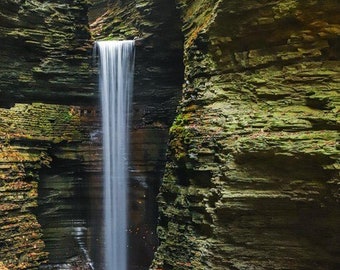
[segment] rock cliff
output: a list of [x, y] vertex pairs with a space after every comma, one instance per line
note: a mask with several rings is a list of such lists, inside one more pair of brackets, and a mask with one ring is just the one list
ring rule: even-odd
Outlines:
[[[38, 197], [41, 193], [44, 182], [49, 181], [50, 200], [52, 196], [60, 209], [50, 208], [49, 216], [54, 216], [59, 223], [54, 233], [59, 234], [59, 240], [69, 224], [61, 224], [60, 208], [65, 210], [65, 205], [59, 200], [61, 196], [50, 187], [55, 185], [56, 179], [42, 180], [43, 176], [42, 172], [52, 170], [57, 161], [64, 161], [64, 172], [72, 168], [74, 175], [86, 166], [88, 170], [92, 159], [96, 159], [96, 150], [92, 151], [90, 133], [98, 128], [98, 120], [93, 107], [97, 97], [92, 80], [93, 74], [90, 63], [90, 37], [87, 19], [87, 1], [74, 1], [27, 1], [7, 0], [0, 3], [0, 59], [1, 63], [0, 72], [0, 243], [0, 269], [37, 269], [41, 263], [47, 262], [48, 256], [44, 241], [49, 241], [55, 234], [51, 236], [42, 235], [40, 212], [37, 216]], [[76, 183], [70, 180], [67, 186], [76, 188]], [[40, 204], [48, 204], [40, 199]]]
[[339, 150], [337, 145], [339, 125], [339, 47], [340, 23], [338, 14], [340, 9], [339, 1], [264, 1], [202, 0], [184, 1], [178, 0], [178, 4], [183, 22], [185, 78], [183, 96], [176, 120], [170, 130], [170, 140], [168, 160], [159, 198], [160, 218], [158, 233], [161, 242], [152, 269], [336, 269], [339, 265]]

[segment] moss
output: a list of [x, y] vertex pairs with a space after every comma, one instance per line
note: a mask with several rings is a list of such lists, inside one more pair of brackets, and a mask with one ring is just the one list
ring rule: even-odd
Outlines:
[[170, 145], [170, 150], [174, 153], [174, 157], [179, 161], [184, 161], [187, 157], [187, 151], [188, 145], [190, 145], [193, 135], [191, 131], [187, 126], [190, 121], [191, 115], [191, 113], [180, 113], [182, 114], [178, 114], [173, 124], [170, 129], [170, 134], [171, 138]]
[[278, 4], [273, 6], [274, 16], [275, 19], [279, 19], [285, 16], [293, 15], [296, 11], [298, 7], [299, 4], [298, 1], [294, 0], [286, 0], [288, 1], [283, 1], [278, 3]]

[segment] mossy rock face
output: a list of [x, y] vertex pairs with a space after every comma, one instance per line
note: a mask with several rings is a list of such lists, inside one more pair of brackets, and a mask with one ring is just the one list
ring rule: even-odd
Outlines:
[[183, 22], [184, 44], [185, 81], [181, 105], [171, 131], [168, 161], [159, 197], [160, 217], [159, 233], [160, 243], [152, 269], [335, 269], [339, 263], [337, 259], [339, 247], [338, 241], [340, 224], [339, 199], [339, 154], [338, 141], [340, 97], [339, 88], [339, 32], [340, 23], [338, 13], [340, 7], [338, 1], [207, 1], [203, 0], [187, 1], [178, 0], [178, 4]]
[[1, 126], [0, 137], [0, 238], [1, 242], [0, 259], [4, 266], [10, 269], [37, 269], [39, 265], [46, 262], [48, 257], [42, 237], [42, 230], [35, 214], [38, 203], [38, 184], [40, 180], [39, 174], [43, 168], [49, 168], [54, 160], [65, 161], [64, 169], [68, 168], [68, 163], [73, 164], [78, 163], [90, 169], [94, 163], [98, 162], [99, 156], [94, 155], [95, 151], [91, 151], [89, 146], [94, 144], [98, 146], [98, 142], [91, 141], [90, 133], [99, 128], [99, 122], [97, 118], [89, 109], [76, 106], [56, 105], [39, 103], [27, 104], [19, 103], [8, 109], [0, 108], [0, 122]]

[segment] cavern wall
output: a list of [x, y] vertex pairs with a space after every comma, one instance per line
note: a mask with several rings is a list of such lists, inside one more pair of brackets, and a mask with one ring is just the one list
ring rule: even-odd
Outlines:
[[158, 233], [161, 242], [152, 269], [269, 269], [339, 269], [339, 230], [340, 226], [339, 203], [339, 149], [337, 145], [339, 125], [339, 86], [340, 6], [337, 0], [317, 1], [287, 0], [283, 1], [177, 0], [181, 12], [185, 42], [185, 81], [183, 96], [176, 120], [170, 130], [170, 140], [168, 160], [159, 198], [160, 222]]
[[[0, 2], [0, 62], [0, 181], [0, 268], [13, 270], [18, 269], [37, 269], [38, 265], [47, 261], [48, 257], [42, 237], [46, 240], [50, 236], [42, 235], [42, 228], [37, 219], [38, 187], [42, 185], [41, 178], [47, 171], [52, 170], [55, 163], [64, 162], [63, 172], [69, 172], [69, 187], [77, 188], [73, 176], [80, 171], [91, 171], [91, 167], [97, 159], [98, 147], [93, 147], [95, 142], [90, 140], [90, 134], [99, 128], [95, 107], [97, 96], [93, 89], [90, 55], [90, 37], [87, 20], [87, 1], [39, 1], [35, 0], [25, 1], [9, 0]], [[67, 208], [59, 199], [64, 196], [53, 190], [57, 178], [48, 178], [50, 195], [55, 204], [48, 209], [49, 216], [53, 216], [55, 229], [52, 237], [61, 237], [64, 232], [60, 212]]]

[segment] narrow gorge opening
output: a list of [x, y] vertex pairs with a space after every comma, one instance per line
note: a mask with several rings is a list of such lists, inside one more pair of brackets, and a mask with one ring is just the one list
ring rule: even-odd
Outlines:
[[[158, 214], [157, 197], [166, 162], [166, 153], [169, 137], [169, 128], [172, 124], [181, 95], [184, 71], [183, 62], [183, 39], [179, 14], [174, 1], [170, 1], [159, 3], [143, 2], [129, 1], [118, 4], [107, 5], [106, 1], [95, 1], [94, 5], [90, 10], [90, 27], [94, 40], [130, 39], [136, 42], [135, 55], [134, 90], [131, 107], [132, 113], [129, 150], [131, 159], [129, 167], [128, 220], [128, 270], [145, 270], [150, 268], [158, 243], [156, 228], [158, 221]], [[148, 8], [157, 10], [157, 12], [145, 12]], [[158, 16], [160, 11], [163, 16]]]

